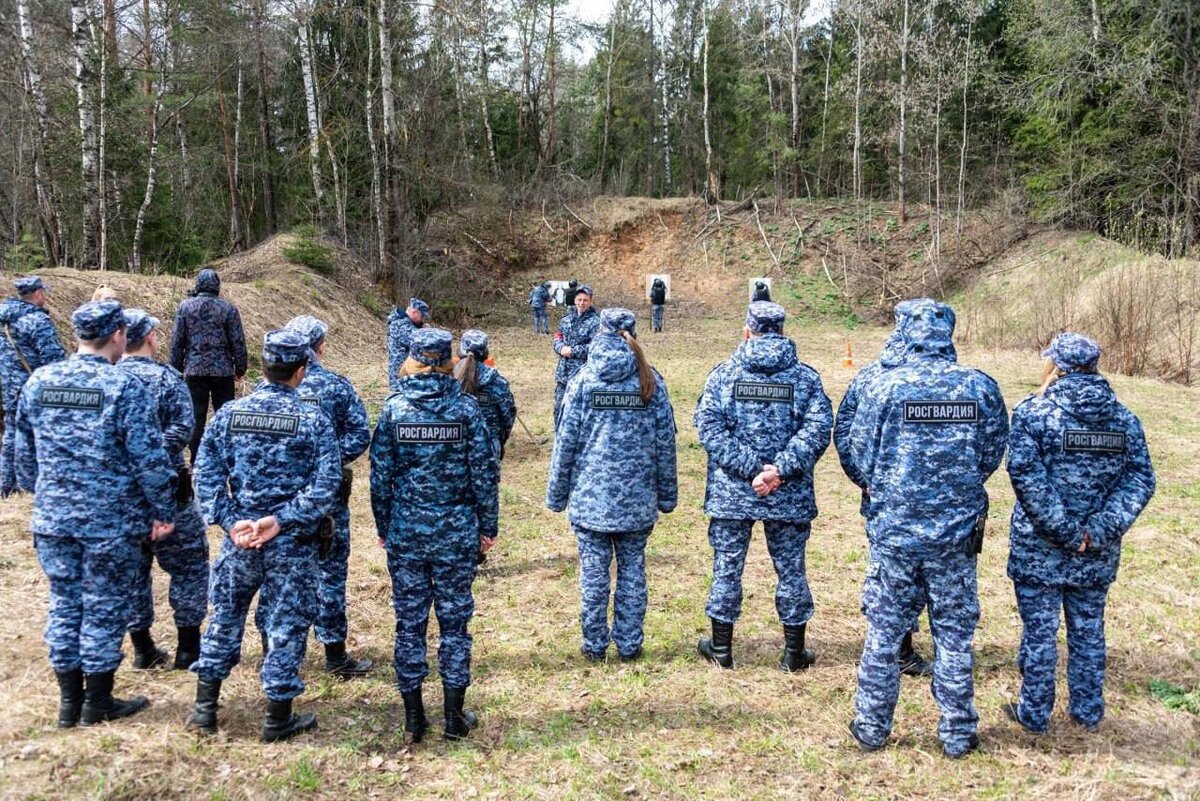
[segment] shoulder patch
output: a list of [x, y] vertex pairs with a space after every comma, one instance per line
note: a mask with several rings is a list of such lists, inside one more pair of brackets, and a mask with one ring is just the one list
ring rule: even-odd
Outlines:
[[319, 407], [321, 403], [321, 399], [315, 395], [305, 395], [299, 397], [299, 400], [304, 403], [312, 406]]
[[777, 403], [793, 403], [795, 387], [791, 384], [741, 381], [735, 381], [733, 387], [733, 395], [735, 401], [753, 401]]
[[1126, 452], [1127, 437], [1125, 433], [1121, 432], [1078, 430], [1064, 430], [1063, 435], [1063, 452], [1069, 453], [1122, 454]]
[[591, 391], [591, 408], [599, 410], [643, 410], [647, 408], [647, 404], [642, 398], [639, 391]]
[[87, 411], [101, 411], [104, 404], [103, 390], [96, 388], [86, 388], [63, 386], [42, 386], [37, 399], [42, 407]]
[[430, 444], [457, 443], [464, 441], [464, 426], [462, 422], [442, 423], [421, 423], [399, 422], [394, 424], [394, 435], [397, 442], [411, 444]]
[[904, 402], [904, 423], [931, 424], [954, 423], [977, 423], [979, 419], [979, 402], [974, 400], [955, 401], [951, 400], [917, 400]]
[[234, 411], [231, 416], [230, 431], [235, 433], [261, 434], [282, 437], [295, 437], [299, 430], [300, 419], [299, 415], [254, 412], [246, 411]]

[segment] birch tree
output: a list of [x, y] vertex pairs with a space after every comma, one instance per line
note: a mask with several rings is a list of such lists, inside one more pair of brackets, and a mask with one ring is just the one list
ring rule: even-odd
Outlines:
[[48, 105], [35, 57], [36, 50], [30, 18], [28, 0], [17, 0], [17, 9], [23, 73], [27, 91], [32, 99], [37, 119], [37, 138], [34, 148], [33, 169], [38, 218], [44, 248], [52, 266], [57, 265], [63, 261], [64, 256], [62, 248], [65, 240], [55, 194], [46, 158], [50, 127]]
[[81, 172], [83, 211], [81, 218], [83, 238], [83, 245], [79, 260], [80, 266], [90, 270], [98, 267], [100, 221], [95, 102], [93, 95], [95, 83], [95, 72], [93, 68], [93, 51], [94, 41], [88, 0], [71, 0], [71, 24], [74, 59], [74, 78], [81, 152]]

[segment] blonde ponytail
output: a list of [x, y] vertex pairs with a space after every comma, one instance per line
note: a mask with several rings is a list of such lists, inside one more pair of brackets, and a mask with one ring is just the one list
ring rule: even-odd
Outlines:
[[478, 394], [477, 371], [477, 361], [474, 353], [469, 353], [459, 359], [453, 370], [453, 375], [459, 382], [464, 392], [473, 396]]
[[619, 333], [633, 352], [637, 366], [640, 388], [640, 395], [644, 403], [649, 403], [656, 390], [656, 383], [655, 376], [638, 342], [629, 332], [623, 330]]
[[1065, 374], [1062, 370], [1057, 367], [1051, 357], [1046, 357], [1043, 364], [1041, 385], [1036, 393], [1037, 397], [1041, 398], [1052, 384], [1060, 377]]

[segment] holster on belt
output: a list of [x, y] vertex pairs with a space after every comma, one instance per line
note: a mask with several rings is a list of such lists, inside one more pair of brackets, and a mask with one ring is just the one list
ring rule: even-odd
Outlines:
[[353, 481], [353, 472], [351, 468], [343, 467], [341, 471], [341, 479], [338, 490], [338, 501], [343, 506], [348, 505], [351, 494]]
[[322, 560], [326, 559], [331, 552], [334, 539], [335, 531], [334, 521], [331, 516], [327, 516], [320, 519], [318, 523], [316, 537], [318, 549], [318, 558]]
[[194, 497], [194, 491], [190, 469], [185, 464], [177, 472], [177, 481], [175, 491], [175, 500], [179, 505], [190, 503]]

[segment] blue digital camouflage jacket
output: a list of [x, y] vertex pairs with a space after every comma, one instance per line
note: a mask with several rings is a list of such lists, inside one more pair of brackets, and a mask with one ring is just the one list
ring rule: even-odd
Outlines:
[[17, 354], [18, 349], [31, 370], [66, 358], [66, 354], [60, 342], [55, 329], [46, 310], [32, 303], [14, 297], [0, 303], [0, 384], [3, 390], [3, 403], [5, 409], [15, 412], [18, 397], [22, 387], [29, 375]]
[[397, 307], [390, 314], [388, 320], [388, 367], [389, 387], [393, 392], [397, 391], [399, 384], [398, 371], [408, 357], [412, 336], [419, 326], [408, 317], [406, 309]]
[[310, 357], [306, 376], [297, 389], [301, 400], [322, 409], [333, 423], [341, 458], [341, 465], [347, 465], [363, 454], [369, 445], [371, 436], [366, 408], [350, 381], [341, 375], [324, 367], [316, 358]]
[[188, 389], [181, 375], [172, 367], [145, 356], [124, 357], [117, 365], [118, 368], [136, 376], [144, 382], [156, 405], [156, 414], [162, 433], [164, 445], [171, 459], [172, 466], [177, 471], [184, 466], [184, 451], [190, 443], [195, 422], [194, 409]]
[[[570, 312], [563, 317], [553, 338], [554, 353], [559, 354], [555, 374], [556, 382], [565, 384], [579, 371], [588, 360], [590, 343], [599, 330], [600, 317], [596, 307], [592, 306], [582, 315]], [[571, 347], [571, 356], [561, 357], [563, 347]]]

